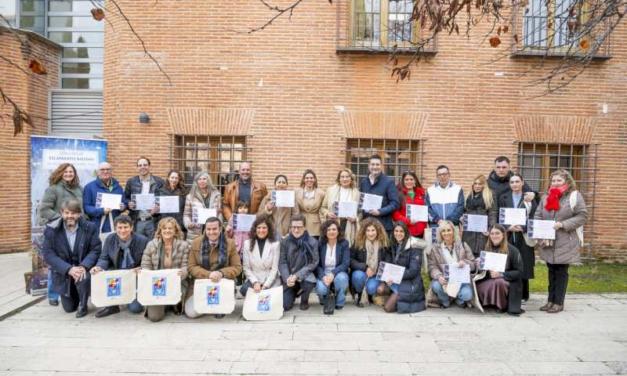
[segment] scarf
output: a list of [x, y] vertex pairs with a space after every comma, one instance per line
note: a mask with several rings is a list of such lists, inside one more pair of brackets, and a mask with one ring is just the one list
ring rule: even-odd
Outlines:
[[[227, 252], [226, 246], [226, 242], [224, 234], [220, 234], [217, 246], [218, 250], [218, 266], [213, 270], [218, 270], [226, 266]], [[211, 249], [208, 238], [204, 235], [201, 248], [201, 262], [204, 269], [208, 270], [212, 270], [210, 266], [210, 262], [209, 258]]]
[[123, 241], [118, 238], [119, 246], [119, 248], [123, 251], [123, 255], [121, 265], [121, 269], [128, 269], [132, 268], [135, 264], [135, 260], [132, 256], [130, 248], [130, 244], [132, 240], [131, 236], [127, 241]]
[[365, 246], [367, 254], [366, 261], [367, 266], [376, 272], [378, 268], [379, 260], [379, 251], [380, 245], [378, 241], [372, 242], [369, 240], [365, 240]]
[[566, 184], [559, 187], [550, 188], [546, 201], [545, 206], [546, 211], [557, 211], [561, 208], [559, 202], [564, 192], [568, 189], [568, 185]]

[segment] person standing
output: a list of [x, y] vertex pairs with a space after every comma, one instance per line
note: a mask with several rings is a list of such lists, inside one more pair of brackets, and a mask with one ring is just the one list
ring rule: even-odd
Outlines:
[[449, 221], [458, 226], [464, 210], [464, 196], [462, 187], [452, 182], [449, 168], [444, 165], [439, 165], [436, 170], [437, 183], [429, 187], [427, 191], [426, 202], [429, 212], [429, 220], [432, 227], [438, 226], [442, 221]]
[[[479, 175], [474, 180], [470, 191], [466, 198], [465, 203], [464, 213], [470, 215], [485, 215], [488, 219], [488, 229], [497, 223], [498, 213], [497, 209], [498, 204], [492, 194], [492, 191], [486, 185], [486, 179], [484, 175]], [[475, 257], [479, 257], [480, 252], [484, 249], [488, 236], [489, 232], [477, 232], [463, 231], [462, 239], [471, 249]]]
[[406, 210], [408, 204], [415, 205], [425, 205], [425, 191], [421, 185], [417, 175], [411, 171], [405, 171], [402, 175], [398, 188], [400, 200], [400, 206], [393, 214], [394, 221], [399, 221], [405, 223], [408, 227], [411, 236], [422, 238], [428, 222], [412, 222], [411, 219], [407, 217]]
[[[527, 226], [523, 225], [515, 225], [511, 226], [506, 226], [508, 234], [508, 240], [519, 252], [522, 258], [523, 264], [522, 277], [522, 299], [526, 302], [529, 298], [529, 280], [534, 278], [535, 259], [535, 255], [534, 251], [535, 241], [527, 237]], [[517, 173], [512, 173], [510, 179], [510, 189], [504, 193], [499, 197], [499, 208], [512, 208], [525, 209], [527, 219], [533, 218], [537, 207], [537, 202], [533, 200], [529, 202], [524, 200], [524, 193], [523, 191], [524, 181], [521, 175]]]
[[[124, 192], [118, 181], [112, 177], [112, 166], [107, 162], [103, 162], [98, 167], [97, 179], [89, 183], [84, 187], [83, 194], [83, 208], [85, 213], [89, 218], [98, 228], [98, 233], [108, 233], [113, 231], [111, 224], [116, 217], [126, 208], [126, 201], [124, 197]], [[98, 193], [102, 193], [117, 194], [122, 196], [119, 210], [112, 210], [109, 208], [100, 208], [96, 207]]]
[[[62, 163], [52, 172], [49, 178], [49, 186], [46, 190], [40, 203], [38, 213], [39, 213], [38, 224], [42, 226], [61, 217], [61, 206], [63, 202], [72, 199], [77, 200], [80, 204], [82, 209], [83, 188], [80, 186], [80, 182], [75, 166], [69, 163]], [[59, 295], [53, 291], [52, 286], [51, 269], [48, 272], [48, 283], [47, 292], [49, 304], [54, 306], [58, 306]]]
[[[267, 196], [261, 201], [261, 209], [257, 214], [258, 216], [267, 215], [272, 217], [275, 228], [274, 232], [277, 240], [279, 240], [285, 237], [289, 234], [290, 230], [291, 217], [299, 213], [299, 208], [294, 199], [293, 207], [277, 207], [275, 202], [272, 196], [272, 192], [269, 192]], [[280, 174], [274, 178], [274, 191], [285, 191], [289, 189], [287, 176]]]
[[133, 195], [142, 194], [151, 194], [155, 195], [166, 183], [160, 178], [151, 174], [151, 161], [146, 157], [142, 156], [137, 159], [136, 163], [138, 175], [128, 179], [125, 186], [124, 195], [125, 199], [128, 204], [130, 215], [134, 222], [134, 227], [137, 234], [143, 235], [150, 239], [154, 238], [155, 226], [153, 215], [156, 215], [157, 210], [154, 204], [152, 208], [145, 210], [137, 210], [135, 201], [133, 201]]
[[87, 304], [90, 294], [90, 276], [88, 271], [96, 264], [101, 251], [101, 244], [96, 226], [81, 217], [82, 212], [79, 200], [70, 199], [61, 204], [61, 217], [47, 224], [44, 232], [43, 255], [44, 261], [48, 264], [52, 271], [53, 288], [56, 293], [60, 294], [62, 306], [65, 312], [76, 312], [76, 318], [84, 317], [88, 312]]
[[325, 194], [318, 186], [317, 176], [313, 170], [307, 169], [304, 173], [300, 184], [300, 188], [296, 189], [295, 194], [295, 200], [300, 212], [305, 216], [307, 231], [309, 234], [317, 239], [320, 235], [320, 228], [321, 224], [320, 215], [320, 209], [322, 205]]
[[184, 225], [183, 216], [185, 205], [185, 201], [187, 193], [181, 174], [176, 170], [170, 170], [165, 181], [164, 185], [157, 190], [156, 196], [176, 196], [179, 200], [179, 213], [161, 213], [159, 207], [157, 207], [157, 213], [155, 216], [155, 223], [158, 224], [161, 219], [170, 217], [174, 218], [183, 232], [183, 240], [187, 231]]
[[548, 301], [540, 310], [550, 313], [558, 313], [564, 309], [564, 302], [569, 279], [568, 270], [570, 264], [580, 262], [580, 249], [583, 245], [583, 227], [587, 220], [588, 214], [583, 197], [577, 189], [576, 183], [568, 170], [560, 169], [551, 173], [551, 186], [547, 194], [543, 197], [538, 209], [535, 214], [535, 219], [555, 221], [554, 227], [556, 231], [554, 240], [542, 240], [539, 245], [541, 258], [547, 263], [548, 271]]
[[238, 180], [231, 182], [225, 187], [223, 205], [223, 214], [226, 221], [230, 220], [232, 215], [237, 212], [237, 206], [238, 202], [242, 201], [248, 204], [249, 210], [249, 214], [255, 214], [264, 206], [260, 206], [261, 202], [268, 192], [265, 184], [252, 178], [252, 167], [250, 162], [241, 162], [239, 170], [239, 176]]
[[188, 231], [187, 238], [190, 242], [202, 235], [203, 224], [194, 222], [193, 214], [195, 209], [215, 209], [218, 219], [221, 214], [221, 207], [222, 201], [220, 192], [213, 184], [210, 175], [206, 172], [199, 172], [195, 177], [192, 186], [186, 199], [183, 217], [184, 223]]
[[394, 180], [383, 173], [383, 167], [382, 158], [378, 155], [372, 155], [369, 160], [368, 168], [369, 170], [369, 175], [361, 180], [360, 185], [360, 192], [363, 193], [378, 195], [383, 197], [382, 204], [380, 209], [374, 209], [363, 213], [363, 218], [375, 217], [381, 222], [388, 233], [391, 233], [393, 227], [392, 214], [400, 205], [397, 188], [394, 183]]
[[[509, 181], [513, 172], [511, 171], [510, 160], [504, 156], [498, 156], [494, 161], [494, 169], [490, 173], [487, 180], [488, 186], [492, 191], [494, 199], [498, 201], [501, 195], [502, 195], [510, 190]], [[522, 191], [525, 192], [525, 201], [532, 201], [538, 195], [525, 183], [522, 188]]]
[[348, 241], [351, 247], [354, 243], [358, 228], [359, 218], [358, 211], [354, 217], [341, 218], [337, 216], [339, 202], [351, 202], [358, 205], [360, 198], [360, 193], [356, 186], [356, 177], [349, 168], [342, 168], [338, 173], [335, 184], [328, 188], [324, 197], [320, 210], [321, 221], [325, 221], [329, 219], [335, 220], [339, 223], [340, 231], [344, 234], [344, 238]]

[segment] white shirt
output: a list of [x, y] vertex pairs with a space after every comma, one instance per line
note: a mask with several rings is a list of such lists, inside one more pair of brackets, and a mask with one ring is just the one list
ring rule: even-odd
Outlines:
[[335, 253], [337, 244], [331, 247], [328, 243], [327, 246], [325, 258], [325, 274], [331, 274], [333, 269], [336, 267], [336, 258]]

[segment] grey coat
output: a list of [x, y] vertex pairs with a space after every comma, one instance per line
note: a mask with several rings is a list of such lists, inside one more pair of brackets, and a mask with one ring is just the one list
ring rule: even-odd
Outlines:
[[547, 195], [543, 197], [540, 204], [536, 210], [534, 218], [544, 220], [554, 220], [562, 223], [563, 228], [556, 230], [556, 240], [549, 242], [539, 242], [540, 252], [541, 258], [548, 263], [553, 264], [568, 264], [580, 262], [580, 257], [579, 250], [581, 245], [575, 229], [586, 224], [588, 215], [584, 199], [580, 193], [576, 191], [577, 198], [574, 210], [571, 209], [569, 198], [571, 193], [568, 192], [563, 194], [560, 200], [560, 209], [557, 211], [549, 211], [545, 209]]
[[61, 217], [60, 212], [62, 203], [67, 200], [72, 199], [78, 200], [82, 208], [83, 189], [79, 186], [72, 188], [68, 187], [63, 181], [59, 181], [59, 182], [48, 187], [45, 191], [39, 207], [39, 217], [38, 219], [39, 225], [43, 225]]

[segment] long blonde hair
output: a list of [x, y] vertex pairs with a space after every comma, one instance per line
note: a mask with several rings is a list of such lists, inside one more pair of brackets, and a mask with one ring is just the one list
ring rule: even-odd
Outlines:
[[387, 247], [389, 243], [386, 231], [380, 221], [373, 217], [369, 217], [360, 222], [360, 226], [361, 226], [356, 236], [355, 241], [355, 245], [357, 249], [362, 250], [365, 248], [366, 239], [366, 232], [368, 227], [372, 226], [376, 229], [377, 233], [377, 237], [376, 239], [379, 243], [380, 247]]
[[479, 181], [483, 185], [482, 196], [484, 202], [487, 209], [491, 209], [494, 204], [494, 199], [491, 190], [487, 184], [487, 180], [485, 175], [481, 174], [474, 178], [469, 194], [466, 197], [466, 202], [474, 193], [474, 189], [473, 187], [476, 181]]

